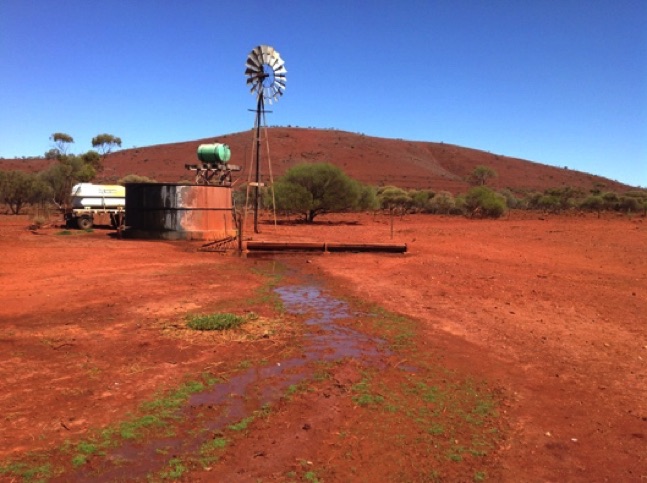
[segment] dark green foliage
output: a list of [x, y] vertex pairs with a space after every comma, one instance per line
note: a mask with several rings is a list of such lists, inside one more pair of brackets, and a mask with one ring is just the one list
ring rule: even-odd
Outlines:
[[493, 218], [497, 218], [503, 215], [506, 211], [505, 198], [501, 195], [484, 186], [479, 186], [470, 189], [465, 198], [466, 208], [471, 217]]
[[312, 223], [316, 216], [323, 213], [357, 209], [362, 198], [361, 184], [347, 176], [341, 169], [329, 163], [314, 163], [312, 164], [299, 164], [288, 170], [274, 185], [275, 200], [277, 209], [302, 214], [306, 223]]

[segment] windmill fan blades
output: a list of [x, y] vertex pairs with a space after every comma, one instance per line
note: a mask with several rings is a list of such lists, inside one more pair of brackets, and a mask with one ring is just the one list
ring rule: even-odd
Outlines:
[[[285, 64], [280, 55], [272, 46], [262, 44], [257, 46], [250, 52], [246, 61], [246, 67], [245, 74], [247, 77], [246, 84], [251, 87], [250, 92], [258, 95], [260, 99], [267, 99], [270, 103], [277, 101], [283, 93], [286, 87], [286, 75], [287, 71]], [[264, 85], [271, 82], [270, 86]]]
[[248, 69], [245, 71], [245, 75], [249, 77], [262, 77], [264, 74], [264, 72], [261, 68], [261, 70], [256, 70]]
[[261, 64], [254, 58], [252, 54], [251, 53], [246, 62], [246, 66], [248, 70], [257, 70], [261, 68]]

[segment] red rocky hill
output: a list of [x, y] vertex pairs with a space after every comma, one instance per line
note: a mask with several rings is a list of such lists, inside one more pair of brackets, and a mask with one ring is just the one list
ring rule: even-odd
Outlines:
[[[437, 191], [446, 190], [454, 193], [465, 192], [469, 186], [465, 179], [477, 165], [489, 166], [497, 171], [499, 177], [487, 183], [496, 188], [509, 188], [515, 191], [538, 190], [567, 186], [581, 188], [586, 191], [596, 187], [621, 192], [631, 188], [627, 185], [595, 175], [449, 144], [372, 137], [343, 131], [285, 127], [275, 127], [267, 129], [273, 178], [277, 178], [289, 168], [301, 162], [329, 162], [338, 166], [353, 178], [372, 185], [394, 185], [405, 188], [430, 189]], [[104, 163], [105, 167], [96, 182], [113, 182], [128, 174], [138, 174], [163, 182], [174, 182], [193, 179], [191, 173], [184, 168], [185, 164], [198, 164], [196, 150], [201, 143], [220, 142], [228, 144], [232, 152], [231, 164], [242, 166], [244, 170], [233, 177], [241, 184], [248, 179], [254, 141], [252, 130], [197, 140], [120, 150], [107, 156]], [[0, 170], [21, 169], [35, 171], [43, 169], [53, 162], [42, 159], [0, 160]], [[263, 148], [261, 166], [264, 180], [268, 179], [269, 172], [265, 148]]]

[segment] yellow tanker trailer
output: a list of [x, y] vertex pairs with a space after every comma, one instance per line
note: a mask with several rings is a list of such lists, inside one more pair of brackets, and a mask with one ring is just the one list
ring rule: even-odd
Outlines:
[[125, 187], [118, 185], [101, 185], [89, 183], [81, 183], [73, 186], [71, 192], [70, 207], [65, 210], [64, 217], [68, 227], [76, 226], [81, 229], [88, 229], [95, 225], [111, 225], [116, 228], [122, 224], [125, 212]]

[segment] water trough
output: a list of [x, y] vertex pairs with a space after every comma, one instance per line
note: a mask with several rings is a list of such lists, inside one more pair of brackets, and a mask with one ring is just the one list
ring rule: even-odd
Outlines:
[[246, 244], [246, 251], [251, 252], [351, 252], [355, 253], [366, 252], [403, 253], [407, 253], [407, 244], [375, 243], [352, 243], [330, 242], [314, 242], [248, 241]]

